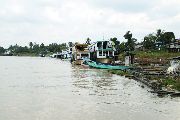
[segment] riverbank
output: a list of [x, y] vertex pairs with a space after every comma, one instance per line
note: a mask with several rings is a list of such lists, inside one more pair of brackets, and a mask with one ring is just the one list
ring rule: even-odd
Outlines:
[[39, 55], [35, 53], [21, 53], [19, 54], [14, 54], [14, 56], [24, 56], [33, 57], [37, 57]]
[[[170, 59], [172, 59], [174, 57], [180, 56], [180, 52], [174, 53], [170, 53], [166, 51], [135, 51], [135, 56], [134, 65], [133, 65], [136, 70], [128, 71], [108, 71], [114, 74], [126, 76], [134, 76], [134, 79], [137, 79], [142, 82], [154, 89], [156, 89], [156, 87], [154, 86], [160, 86], [158, 89], [160, 90], [165, 89], [169, 91], [176, 91], [174, 90], [180, 91], [180, 77], [177, 73], [177, 75], [167, 75], [167, 69], [170, 65]], [[120, 54], [122, 55], [119, 55], [119, 59], [123, 61], [124, 57], [124, 54]], [[152, 84], [156, 83], [156, 85], [151, 85], [152, 81], [154, 83]]]
[[0, 56], [26, 56], [31, 57], [38, 56], [38, 54], [34, 53], [19, 53], [15, 54], [0, 54]]
[[[37, 53], [18, 53], [14, 54], [0, 54], [0, 56], [20, 56], [27, 57], [25, 56], [30, 57], [37, 57], [41, 56]], [[48, 56], [49, 56], [53, 53], [49, 53], [47, 54], [45, 55]]]
[[173, 96], [180, 96], [180, 76], [171, 76], [164, 73], [163, 72], [155, 73], [154, 74], [149, 72], [148, 74], [145, 70], [146, 69], [137, 69], [135, 70], [124, 71], [116, 70], [108, 70], [110, 73], [131, 78], [138, 81], [151, 88], [153, 93], [157, 93], [159, 95], [164, 95], [169, 94]]

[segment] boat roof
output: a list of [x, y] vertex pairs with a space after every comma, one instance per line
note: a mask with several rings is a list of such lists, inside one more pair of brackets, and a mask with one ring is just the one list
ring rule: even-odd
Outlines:
[[104, 40], [102, 40], [100, 41], [96, 41], [99, 42], [110, 42], [107, 40], [102, 41]]
[[74, 45], [77, 46], [82, 47], [80, 46], [84, 47], [87, 47], [89, 45], [87, 44], [78, 44]]
[[104, 49], [99, 49], [97, 50], [108, 51], [114, 51], [113, 48], [108, 48]]

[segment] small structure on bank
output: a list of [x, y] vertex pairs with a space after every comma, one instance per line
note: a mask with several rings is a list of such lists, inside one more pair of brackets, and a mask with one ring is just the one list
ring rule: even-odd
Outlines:
[[83, 63], [85, 59], [89, 59], [90, 58], [90, 54], [88, 48], [88, 44], [82, 44], [76, 43], [72, 50], [72, 56], [71, 61], [73, 62], [77, 65], [82, 65], [82, 63]]
[[114, 46], [114, 43], [111, 41], [98, 41], [96, 42], [89, 47], [90, 56], [90, 60], [102, 63], [113, 63], [114, 61], [114, 53], [116, 50]]
[[125, 53], [125, 66], [131, 66], [134, 62], [134, 56], [135, 54], [131, 52], [129, 52], [129, 51]]
[[176, 39], [168, 45], [168, 51], [171, 52], [180, 52], [180, 39]]
[[167, 69], [167, 73], [170, 74], [175, 74], [176, 76], [176, 74], [180, 75], [180, 56], [176, 57], [175, 57], [171, 59], [170, 64], [171, 66]]
[[155, 42], [155, 47], [157, 50], [161, 50], [163, 45], [163, 43], [159, 41]]

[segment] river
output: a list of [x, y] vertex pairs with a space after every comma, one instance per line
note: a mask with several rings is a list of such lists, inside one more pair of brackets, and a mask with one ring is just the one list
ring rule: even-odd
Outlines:
[[146, 120], [180, 120], [180, 98], [165, 97], [161, 98], [156, 95], [149, 92], [151, 90], [146, 87], [143, 88], [141, 83], [139, 83], [134, 80], [119, 76], [110, 74], [105, 70], [101, 70], [85, 68], [81, 66], [73, 66], [67, 61], [62, 61], [57, 59], [32, 57], [0, 57], [0, 120]]

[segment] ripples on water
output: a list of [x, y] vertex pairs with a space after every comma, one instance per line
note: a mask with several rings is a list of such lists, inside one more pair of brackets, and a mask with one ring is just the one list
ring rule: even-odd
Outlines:
[[119, 76], [110, 74], [105, 70], [101, 70], [85, 68], [81, 66], [73, 66], [67, 61], [63, 61], [55, 59], [45, 58], [17, 57], [0, 57], [0, 120], [75, 120], [117, 120], [121, 119], [126, 120], [143, 120], [145, 119], [149, 120], [153, 119], [158, 120], [180, 120], [180, 98], [173, 98], [168, 97], [160, 98], [148, 92], [149, 88], [141, 88], [141, 83], [136, 82], [136, 81]]

